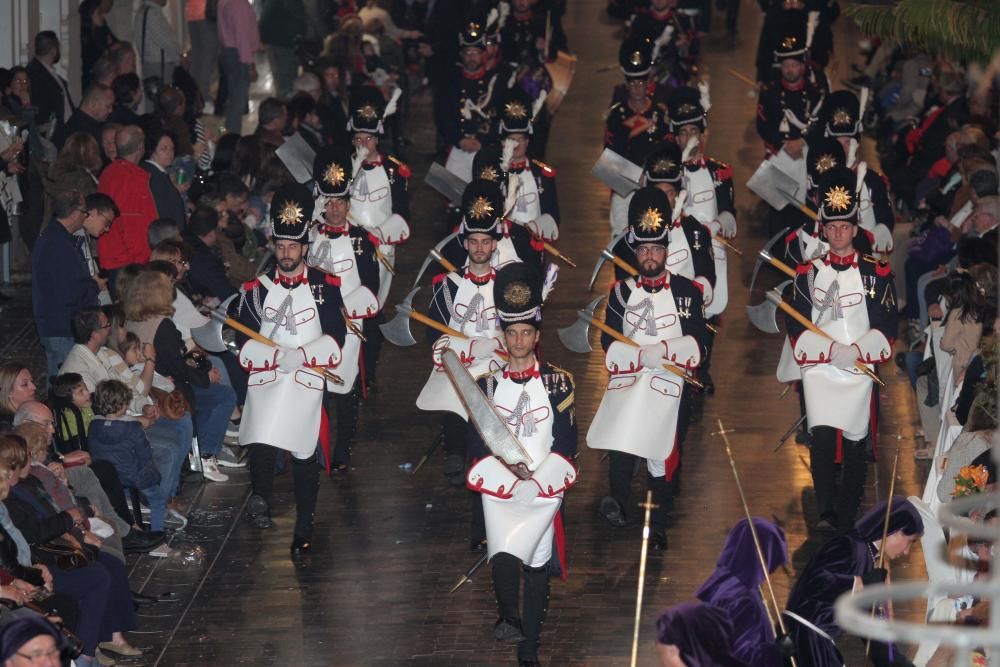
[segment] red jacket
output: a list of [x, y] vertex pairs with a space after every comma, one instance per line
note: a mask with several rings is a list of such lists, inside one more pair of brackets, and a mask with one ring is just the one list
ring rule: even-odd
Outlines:
[[115, 219], [109, 231], [97, 240], [98, 259], [103, 269], [109, 270], [120, 268], [131, 263], [147, 263], [150, 256], [147, 233], [150, 223], [159, 216], [149, 186], [150, 174], [137, 165], [122, 159], [116, 159], [102, 171], [98, 185], [98, 191], [109, 195], [119, 208], [121, 215]]

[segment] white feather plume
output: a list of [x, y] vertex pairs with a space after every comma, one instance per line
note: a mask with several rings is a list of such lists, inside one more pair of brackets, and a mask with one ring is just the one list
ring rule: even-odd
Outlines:
[[661, 49], [661, 45], [657, 42], [654, 42], [653, 50], [652, 50], [650, 62], [652, 63], [656, 63], [659, 57]]
[[402, 94], [402, 89], [398, 87], [394, 89], [394, 90], [387, 104], [382, 118], [387, 118], [395, 113], [397, 109], [398, 100], [399, 100]]
[[352, 171], [355, 175], [359, 174], [363, 163], [369, 154], [368, 148], [365, 146], [359, 146], [356, 151], [352, 159]]
[[856, 191], [860, 196], [864, 182], [867, 170], [867, 163], [861, 161], [858, 166], [856, 176], [857, 174], [856, 183]]
[[498, 29], [502, 29], [504, 27], [511, 10], [510, 7], [510, 3], [503, 1], [498, 3], [499, 12], [498, 25]]
[[502, 144], [501, 159], [500, 163], [501, 169], [505, 172], [509, 171], [513, 153], [517, 143], [517, 140], [509, 137], [504, 139]]
[[660, 36], [655, 40], [655, 44], [662, 48], [670, 43], [674, 30], [673, 24], [668, 24], [664, 29]]
[[513, 88], [517, 80], [518, 70], [514, 69], [511, 74], [508, 80], [507, 84], [507, 88]]
[[674, 206], [672, 212], [671, 223], [679, 219], [683, 212], [687, 196], [686, 190], [682, 190], [676, 195]]
[[496, 7], [490, 10], [490, 11], [487, 17], [486, 24], [487, 27], [492, 26], [495, 22], [499, 20], [499, 13]]
[[859, 104], [859, 108], [856, 129], [859, 133], [863, 128], [863, 120], [870, 93], [870, 89], [867, 87], [863, 87], [861, 91]]
[[542, 89], [533, 104], [531, 120], [533, 121], [537, 119], [538, 115], [542, 109], [546, 99], [547, 95], [547, 91]]
[[685, 163], [689, 160], [691, 155], [698, 146], [699, 144], [699, 139], [695, 137], [691, 137], [688, 141], [682, 153], [681, 162]]
[[554, 263], [550, 263], [547, 267], [541, 291], [541, 298], [543, 303], [544, 303], [554, 288], [559, 274], [559, 266]]
[[817, 29], [819, 21], [819, 11], [808, 11], [807, 27], [806, 48], [807, 49], [811, 48], [816, 29]]
[[705, 113], [707, 114], [711, 107], [710, 88], [709, 82], [703, 80], [697, 84], [700, 95], [700, 103], [703, 108]]
[[857, 157], [857, 153], [859, 145], [857, 140], [852, 137], [849, 143], [849, 147], [847, 157], [847, 166], [851, 168], [854, 164]]

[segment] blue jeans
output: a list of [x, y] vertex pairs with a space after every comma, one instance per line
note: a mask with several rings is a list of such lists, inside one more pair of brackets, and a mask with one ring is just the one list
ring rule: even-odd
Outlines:
[[249, 65], [241, 62], [238, 50], [234, 48], [222, 47], [220, 54], [220, 64], [226, 80], [228, 94], [225, 106], [225, 127], [228, 132], [241, 134], [242, 120], [249, 98]]
[[[166, 511], [166, 506], [171, 494], [164, 490], [164, 484], [162, 474], [160, 484], [140, 490], [146, 501], [150, 509], [150, 530], [156, 532], [163, 531]], [[159, 462], [157, 458], [158, 449], [153, 449], [154, 461], [159, 469]]]
[[161, 488], [168, 498], [175, 495], [184, 461], [191, 448], [194, 426], [190, 415], [186, 414], [180, 419], [176, 420], [161, 417], [145, 432], [152, 448], [154, 461], [161, 476]]
[[195, 401], [195, 431], [198, 437], [200, 451], [203, 457], [214, 456], [221, 450], [230, 417], [236, 405], [236, 396], [232, 388], [222, 384], [212, 384], [206, 387], [193, 386]]
[[59, 374], [59, 368], [64, 362], [74, 344], [73, 337], [41, 337], [40, 342], [42, 346], [46, 357], [48, 377], [50, 378]]

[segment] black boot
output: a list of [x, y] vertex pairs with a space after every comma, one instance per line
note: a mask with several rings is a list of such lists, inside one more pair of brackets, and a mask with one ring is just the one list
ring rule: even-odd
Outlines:
[[539, 640], [543, 623], [547, 614], [550, 594], [550, 577], [547, 566], [533, 568], [525, 566], [523, 570], [524, 581], [523, 626], [525, 640], [519, 644], [517, 653], [520, 663], [537, 664]]
[[494, 635], [497, 640], [509, 643], [518, 643], [525, 640], [522, 628], [519, 605], [521, 562], [518, 558], [510, 554], [502, 552], [495, 555], [492, 561], [492, 575], [499, 616], [494, 628]]

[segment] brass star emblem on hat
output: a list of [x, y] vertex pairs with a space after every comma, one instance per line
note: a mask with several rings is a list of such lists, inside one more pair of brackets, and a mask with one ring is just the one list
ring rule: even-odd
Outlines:
[[781, 44], [782, 49], [789, 50], [794, 49], [797, 45], [799, 39], [795, 36], [788, 36], [784, 38]]
[[527, 109], [520, 101], [513, 101], [505, 104], [505, 115], [510, 118], [515, 119], [523, 119], [527, 117]]
[[294, 225], [300, 223], [303, 217], [303, 211], [296, 201], [286, 201], [283, 206], [280, 212], [279, 219], [282, 224], [289, 225]]
[[468, 27], [467, 31], [469, 35], [474, 38], [478, 38], [480, 30], [480, 26], [475, 22], [471, 22]]
[[836, 185], [825, 193], [825, 203], [836, 212], [846, 211], [849, 207], [851, 202], [851, 196], [847, 189], [841, 185]]
[[663, 224], [663, 216], [657, 209], [650, 207], [641, 215], [639, 222], [640, 229], [644, 232], [655, 232], [659, 231]]
[[652, 169], [654, 173], [665, 173], [673, 170], [678, 165], [672, 160], [663, 158], [655, 161]]
[[493, 206], [485, 196], [477, 196], [471, 203], [468, 210], [468, 214], [476, 220], [481, 220], [494, 211]]
[[838, 125], [844, 125], [852, 122], [851, 114], [845, 109], [839, 108], [834, 111], [831, 118], [833, 124]]
[[684, 103], [678, 107], [677, 111], [678, 115], [683, 116], [688, 116], [693, 114], [697, 111], [697, 107], [690, 103]]
[[642, 54], [638, 49], [632, 53], [630, 60], [630, 64], [634, 66], [639, 66], [643, 64], [643, 58]]
[[341, 166], [335, 163], [331, 163], [326, 170], [323, 177], [324, 182], [333, 187], [338, 187], [345, 181], [345, 171]]
[[816, 171], [821, 175], [830, 169], [837, 166], [836, 158], [831, 154], [827, 153], [820, 156], [817, 160], [815, 166]]
[[531, 296], [531, 291], [530, 287], [526, 282], [511, 282], [504, 290], [503, 297], [506, 302], [516, 307], [522, 307], [528, 304]]
[[377, 120], [378, 116], [378, 111], [372, 104], [366, 104], [360, 107], [359, 107], [356, 113], [361, 118], [367, 121]]
[[487, 166], [480, 170], [479, 177], [480, 179], [487, 180], [495, 182], [499, 181], [500, 175], [498, 171], [495, 167], [491, 166]]

